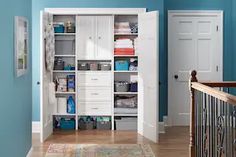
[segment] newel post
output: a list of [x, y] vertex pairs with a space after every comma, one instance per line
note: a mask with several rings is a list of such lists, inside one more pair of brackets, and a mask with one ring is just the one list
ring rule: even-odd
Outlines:
[[194, 91], [195, 92], [193, 88], [192, 87], [192, 82], [198, 82], [197, 77], [196, 78], [197, 73], [194, 69], [191, 73], [191, 77], [189, 83], [191, 96], [190, 107], [190, 138], [189, 153], [189, 157], [195, 157], [195, 95]]

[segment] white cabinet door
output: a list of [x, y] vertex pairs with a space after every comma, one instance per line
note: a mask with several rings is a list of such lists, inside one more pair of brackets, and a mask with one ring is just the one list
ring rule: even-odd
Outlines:
[[89, 59], [94, 59], [95, 57], [95, 47], [96, 43], [95, 36], [95, 16], [77, 16], [77, 39], [76, 43], [77, 47], [77, 53], [78, 59], [84, 60]]
[[138, 132], [145, 137], [155, 142], [159, 141], [158, 140], [158, 117], [159, 113], [158, 96], [159, 95], [158, 88], [158, 68], [159, 64], [158, 57], [159, 52], [158, 44], [159, 40], [158, 35], [159, 31], [158, 18], [158, 12], [154, 11], [154, 12], [139, 14], [138, 18], [139, 26], [139, 37], [138, 41], [139, 45], [138, 44], [139, 62], [139, 94], [138, 101], [139, 99], [138, 116], [139, 114], [138, 121]]
[[40, 42], [41, 52], [40, 73], [40, 83], [41, 81], [40, 90], [40, 124], [41, 128], [40, 135], [40, 141], [43, 142], [52, 134], [53, 130], [53, 124], [52, 109], [52, 105], [49, 104], [49, 88], [48, 86], [50, 81], [51, 75], [51, 73], [47, 71], [44, 62], [45, 64], [45, 44], [44, 40], [45, 32], [44, 33], [45, 28], [48, 24], [48, 19], [52, 19], [51, 14], [43, 12], [41, 12], [41, 40]]
[[97, 26], [96, 27], [97, 29], [96, 34], [96, 38], [97, 42], [96, 47], [95, 57], [97, 60], [102, 59], [108, 59], [108, 60], [112, 59], [113, 49], [113, 29], [114, 28], [113, 21], [113, 17], [111, 16], [97, 16], [96, 18], [96, 22]]

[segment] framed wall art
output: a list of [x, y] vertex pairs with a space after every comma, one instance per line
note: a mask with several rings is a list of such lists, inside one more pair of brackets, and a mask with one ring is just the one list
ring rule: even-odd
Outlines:
[[15, 69], [16, 77], [19, 77], [26, 74], [28, 69], [29, 51], [29, 31], [28, 20], [24, 17], [16, 16], [15, 19]]

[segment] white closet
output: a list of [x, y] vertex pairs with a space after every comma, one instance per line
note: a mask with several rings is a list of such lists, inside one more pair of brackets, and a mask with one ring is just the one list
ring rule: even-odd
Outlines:
[[[75, 86], [74, 91], [56, 91], [56, 97], [68, 98], [72, 96], [76, 105], [76, 110], [75, 114], [69, 114], [53, 113], [49, 104], [44, 101], [41, 104], [41, 114], [43, 118], [41, 120], [42, 127], [41, 136], [41, 141], [44, 141], [52, 132], [53, 121], [58, 117], [71, 118], [75, 118], [75, 129], [78, 130], [78, 123], [80, 116], [96, 116], [109, 117], [111, 122], [111, 130], [116, 130], [116, 120], [123, 117], [128, 118], [137, 117], [137, 132], [155, 142], [158, 140], [158, 78], [158, 25], [158, 12], [152, 12], [146, 13], [145, 9], [122, 9], [118, 8], [82, 9], [50, 9], [44, 9], [53, 16], [55, 22], [69, 21], [75, 24], [75, 33], [55, 33], [55, 44], [56, 52], [55, 59], [59, 58], [74, 69], [54, 70], [52, 75], [54, 79], [59, 78], [75, 77]], [[116, 99], [123, 96], [134, 97], [137, 102], [137, 112], [134, 114], [120, 113], [116, 113]], [[132, 42], [136, 41], [135, 53], [131, 55], [118, 55], [114, 53], [116, 48], [114, 42], [120, 39], [130, 39]], [[129, 82], [136, 79], [138, 83], [138, 91], [116, 92], [114, 86], [115, 82], [124, 81]], [[115, 32], [115, 25], [120, 22], [138, 23], [138, 32], [131, 32], [123, 33]], [[138, 62], [138, 68], [135, 70], [117, 70], [116, 62], [120, 60], [134, 60]], [[81, 69], [82, 63], [105, 63], [111, 66], [110, 70], [91, 70]], [[42, 35], [41, 53], [41, 60], [43, 66], [44, 63], [44, 44]], [[42, 79], [42, 86], [46, 83], [45, 79]], [[41, 65], [42, 72], [46, 71]], [[49, 98], [42, 96], [42, 100]], [[44, 116], [50, 117], [46, 121]], [[42, 88], [42, 93], [45, 93], [44, 89]], [[42, 34], [44, 29], [42, 26]]]

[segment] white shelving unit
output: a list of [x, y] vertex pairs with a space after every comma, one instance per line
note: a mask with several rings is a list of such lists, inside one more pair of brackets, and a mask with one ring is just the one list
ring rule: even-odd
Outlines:
[[[40, 48], [42, 64], [41, 65], [42, 72], [40, 90], [41, 88], [41, 124], [42, 128], [41, 137], [41, 143], [45, 140], [52, 134], [53, 128], [53, 123], [52, 118], [67, 117], [75, 117], [76, 126], [74, 130], [78, 130], [78, 116], [102, 116], [111, 117], [112, 129], [115, 130], [115, 118], [126, 117], [137, 117], [138, 125], [138, 133], [155, 142], [158, 138], [158, 130], [156, 122], [158, 121], [158, 71], [158, 31], [158, 12], [151, 12], [147, 13], [146, 9], [130, 8], [47, 8], [41, 15], [41, 33]], [[56, 58], [62, 58], [65, 62], [75, 66], [75, 70], [71, 71], [63, 70], [53, 70], [53, 80], [56, 76], [65, 78], [68, 75], [75, 75], [75, 92], [56, 92], [56, 97], [63, 97], [67, 98], [71, 95], [74, 99], [76, 104], [76, 114], [70, 114], [50, 113], [48, 86], [52, 78], [48, 71], [45, 68], [45, 27], [52, 22], [61, 22], [66, 23], [69, 21], [76, 24], [76, 33], [55, 33]], [[115, 97], [120, 95], [138, 96], [138, 114], [115, 114]], [[140, 37], [138, 41], [138, 52], [133, 55], [114, 55], [114, 41], [118, 38], [128, 38], [133, 39]], [[78, 71], [77, 61], [83, 61], [92, 62], [97, 61], [101, 62], [105, 61], [109, 61], [112, 66], [111, 71]], [[138, 82], [138, 86], [142, 88], [136, 92], [114, 92], [114, 81], [129, 81], [133, 76], [141, 77], [142, 81]], [[116, 59], [124, 59], [137, 58], [139, 63], [138, 71], [115, 71], [114, 65]], [[127, 22], [134, 23], [138, 21], [139, 33], [114, 33], [114, 22]], [[144, 92], [149, 93], [148, 97], [143, 95], [142, 89], [148, 89]], [[50, 21], [49, 16], [53, 16], [54, 21]], [[146, 122], [145, 126], [142, 121]], [[153, 67], [149, 68], [151, 64]], [[151, 86], [153, 88], [147, 88]]]

